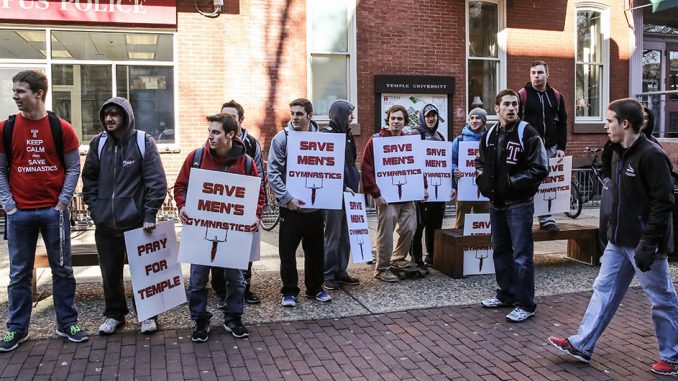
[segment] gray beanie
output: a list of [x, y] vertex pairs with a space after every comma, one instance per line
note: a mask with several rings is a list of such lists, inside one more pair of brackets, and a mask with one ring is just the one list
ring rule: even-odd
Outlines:
[[483, 121], [483, 123], [487, 123], [487, 112], [483, 109], [479, 107], [477, 107], [470, 111], [469, 116], [469, 117], [472, 115], [476, 115], [480, 117]]

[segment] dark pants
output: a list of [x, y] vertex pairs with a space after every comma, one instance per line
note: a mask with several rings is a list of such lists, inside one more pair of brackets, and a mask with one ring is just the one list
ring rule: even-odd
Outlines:
[[[191, 319], [195, 321], [209, 321], [213, 315], [207, 310], [208, 293], [207, 286], [210, 267], [202, 265], [192, 264], [188, 292], [188, 300]], [[240, 319], [244, 309], [244, 296], [245, 284], [241, 269], [222, 268], [227, 290], [225, 294], [226, 300], [226, 308], [224, 312], [224, 322], [228, 322], [236, 319]]]
[[434, 248], [434, 232], [442, 227], [445, 210], [445, 202], [432, 202], [428, 203], [420, 202], [417, 208], [417, 227], [410, 252], [413, 261], [417, 263], [423, 262], [422, 243], [422, 235], [425, 231], [425, 242], [427, 255], [432, 257]]
[[296, 251], [301, 241], [304, 252], [304, 263], [306, 294], [310, 296], [314, 296], [321, 291], [324, 278], [324, 217], [322, 211], [318, 211], [307, 213], [292, 211], [286, 208], [280, 208], [279, 254], [281, 263], [280, 272], [282, 283], [281, 294], [297, 296], [300, 290], [298, 286], [298, 276], [296, 264]]
[[[227, 293], [226, 280], [224, 273], [223, 268], [217, 267], [211, 267], [211, 284], [212, 288], [217, 296], [221, 298], [225, 298]], [[243, 275], [246, 283], [245, 293], [249, 293], [250, 289], [252, 271], [251, 273], [252, 266], [252, 262], [249, 262], [247, 270], [243, 271]]]
[[532, 225], [534, 209], [534, 205], [532, 201], [499, 209], [491, 207], [490, 211], [492, 244], [494, 252], [493, 256], [497, 283], [499, 287], [496, 298], [507, 304], [514, 303], [526, 311], [533, 312], [536, 308], [534, 301], [534, 265], [533, 261], [534, 247], [532, 232]]
[[118, 320], [123, 320], [125, 315], [129, 312], [126, 300], [123, 278], [123, 271], [126, 253], [124, 237], [124, 233], [98, 226], [97, 225], [95, 233], [95, 238], [99, 259], [100, 268], [102, 273], [105, 304], [104, 316]]

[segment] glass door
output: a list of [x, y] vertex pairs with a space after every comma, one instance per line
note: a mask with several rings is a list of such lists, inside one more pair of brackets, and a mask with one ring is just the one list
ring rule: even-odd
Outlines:
[[[665, 88], [668, 91], [678, 91], [678, 43], [666, 43], [666, 63], [665, 79], [666, 77]], [[678, 94], [670, 94], [666, 96], [666, 100], [664, 112], [664, 117], [666, 129], [666, 137], [678, 137]]]

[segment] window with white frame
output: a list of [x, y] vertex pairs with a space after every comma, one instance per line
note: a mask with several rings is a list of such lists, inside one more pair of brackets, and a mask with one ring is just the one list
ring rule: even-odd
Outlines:
[[467, 112], [477, 106], [483, 107], [491, 115], [495, 115], [493, 104], [495, 96], [505, 86], [506, 60], [505, 44], [500, 33], [504, 28], [505, 19], [503, 1], [468, 1], [467, 22]]
[[603, 113], [608, 97], [607, 89], [609, 65], [609, 47], [607, 39], [608, 18], [608, 13], [605, 9], [592, 7], [578, 7], [576, 17], [575, 98], [575, 122], [600, 121], [604, 119]]
[[[11, 78], [17, 71], [33, 67], [45, 71], [50, 81], [47, 107], [72, 124], [82, 144], [87, 144], [102, 128], [99, 118], [99, 109], [106, 100], [114, 96], [127, 98], [133, 107], [137, 129], [144, 130], [156, 138], [159, 143], [175, 143], [174, 131], [175, 125], [175, 72], [173, 34], [156, 33], [41, 29], [3, 29], [0, 34], [7, 43], [0, 48], [0, 83], [11, 85]], [[16, 106], [0, 105], [15, 114]]]
[[328, 119], [328, 111], [330, 106], [335, 100], [346, 99], [356, 105], [355, 20], [355, 0], [310, 0], [307, 2], [308, 14], [309, 73], [309, 95], [314, 107], [314, 114], [316, 119]]

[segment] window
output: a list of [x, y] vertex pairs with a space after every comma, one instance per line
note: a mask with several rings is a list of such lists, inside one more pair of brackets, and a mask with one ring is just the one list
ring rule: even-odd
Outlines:
[[468, 40], [467, 51], [467, 112], [477, 106], [484, 108], [491, 115], [496, 115], [493, 108], [495, 95], [505, 86], [505, 69], [506, 56], [501, 32], [504, 28], [504, 10], [502, 1], [468, 1], [467, 22]]
[[308, 0], [308, 11], [309, 67], [309, 96], [314, 108], [315, 119], [328, 119], [329, 106], [337, 99], [346, 99], [356, 105], [356, 101], [355, 22], [355, 0]]
[[[0, 29], [0, 37], [3, 41], [0, 51], [0, 67], [9, 66], [0, 72], [1, 85], [5, 86], [5, 78], [9, 77], [11, 87], [11, 76], [26, 67], [46, 68], [50, 84], [47, 101], [47, 107], [72, 124], [82, 144], [87, 144], [102, 128], [99, 118], [99, 110], [104, 101], [114, 96], [125, 97], [131, 102], [135, 115], [136, 128], [144, 130], [156, 138], [159, 143], [174, 143], [175, 113], [175, 77], [173, 35], [157, 33], [136, 33], [73, 30], [14, 30]], [[10, 108], [12, 114], [16, 112], [16, 106], [0, 104], [0, 109]], [[50, 35], [49, 45], [45, 42]]]
[[602, 121], [606, 103], [608, 98], [607, 85], [609, 51], [607, 33], [607, 12], [600, 9], [578, 9], [576, 20], [575, 97], [575, 122]]

